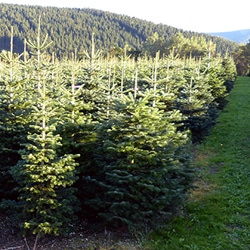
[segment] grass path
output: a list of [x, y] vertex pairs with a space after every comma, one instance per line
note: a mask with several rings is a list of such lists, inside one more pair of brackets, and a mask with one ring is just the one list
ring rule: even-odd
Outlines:
[[214, 128], [211, 135], [207, 139], [197, 150], [197, 158], [195, 162], [199, 178], [197, 182], [198, 187], [194, 192], [186, 208], [187, 213], [177, 218], [172, 222], [167, 230], [163, 230], [151, 236], [152, 238], [149, 244], [149, 249], [166, 250], [188, 249], [195, 250], [246, 250], [250, 249], [250, 78], [244, 77], [239, 77], [236, 82], [233, 90], [228, 98], [229, 102], [227, 106], [221, 113], [217, 124]]

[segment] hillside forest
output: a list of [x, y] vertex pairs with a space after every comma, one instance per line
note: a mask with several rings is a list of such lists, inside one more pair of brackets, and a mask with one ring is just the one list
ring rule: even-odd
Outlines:
[[[192, 188], [196, 173], [192, 165], [192, 148], [209, 134], [220, 112], [227, 103], [226, 98], [233, 87], [237, 74], [237, 69], [234, 59], [230, 53], [217, 51], [219, 45], [212, 40], [207, 41], [205, 36], [195, 36], [186, 37], [179, 31], [163, 46], [165, 39], [160, 30], [163, 26], [124, 17], [92, 10], [64, 9], [2, 5], [1, 11], [5, 25], [5, 38], [9, 36], [8, 49], [1, 50], [0, 59], [0, 133], [0, 183], [1, 212], [10, 215], [13, 225], [17, 226], [23, 235], [32, 234], [38, 235], [49, 234], [55, 235], [66, 234], [73, 230], [80, 220], [110, 228], [125, 228], [134, 234], [147, 233], [157, 228], [182, 210], [189, 193]], [[118, 53], [108, 53], [103, 43], [110, 37], [118, 37], [106, 30], [109, 26], [99, 20], [112, 20], [116, 25], [133, 21], [134, 33], [150, 34], [143, 43], [140, 37], [133, 36], [138, 46], [134, 43], [118, 44]], [[90, 39], [79, 38], [65, 41], [66, 34], [76, 34], [61, 28], [77, 30], [76, 23], [81, 30], [93, 28]], [[137, 54], [131, 53], [130, 47], [137, 50], [144, 48], [146, 52]], [[107, 39], [102, 38], [98, 33], [100, 27], [104, 28]], [[66, 23], [67, 26], [56, 26], [56, 21]], [[239, 58], [244, 54], [243, 46], [238, 53]], [[86, 22], [94, 21], [97, 25], [82, 24]], [[23, 51], [14, 50], [18, 48], [21, 42]], [[37, 16], [37, 25], [31, 25]], [[91, 44], [75, 44], [84, 41]], [[127, 34], [125, 28], [119, 33]], [[57, 19], [58, 13], [65, 13]], [[39, 16], [38, 11], [46, 13]], [[69, 20], [75, 20], [72, 26]]]
[[91, 41], [92, 33], [95, 33], [96, 40], [95, 45], [97, 49], [101, 49], [107, 52], [116, 48], [124, 48], [127, 44], [132, 50], [139, 51], [147, 51], [150, 53], [144, 45], [147, 39], [157, 33], [159, 38], [157, 42], [159, 47], [157, 49], [163, 52], [168, 42], [173, 36], [180, 32], [187, 38], [193, 37], [204, 42], [212, 41], [216, 46], [216, 53], [224, 54], [228, 51], [232, 51], [237, 47], [236, 43], [214, 36], [187, 31], [180, 30], [170, 26], [161, 24], [157, 24], [128, 16], [115, 14], [108, 12], [91, 9], [79, 9], [61, 8], [32, 6], [12, 5], [0, 3], [0, 49], [9, 50], [10, 34], [11, 25], [13, 26], [15, 43], [13, 48], [14, 52], [21, 53], [24, 47], [24, 40], [34, 38], [36, 34], [38, 23], [38, 16], [42, 16], [41, 28], [53, 43], [48, 49], [50, 53], [54, 52], [58, 58], [70, 57], [72, 53], [84, 51], [91, 46]]

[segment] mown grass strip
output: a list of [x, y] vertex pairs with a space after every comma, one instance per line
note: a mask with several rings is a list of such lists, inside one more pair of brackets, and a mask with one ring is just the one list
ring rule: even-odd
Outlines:
[[146, 246], [150, 249], [165, 250], [189, 249], [196, 250], [213, 250], [217, 249], [230, 250], [246, 250], [250, 249], [250, 78], [244, 77], [239, 77], [236, 82], [233, 90], [228, 98], [229, 102], [227, 106], [221, 113], [217, 123], [211, 134], [202, 145], [198, 146], [195, 167], [197, 168], [199, 179], [197, 182], [197, 188], [193, 193], [186, 207], [186, 213], [180, 216], [170, 223], [169, 227], [151, 235], [151, 239]]

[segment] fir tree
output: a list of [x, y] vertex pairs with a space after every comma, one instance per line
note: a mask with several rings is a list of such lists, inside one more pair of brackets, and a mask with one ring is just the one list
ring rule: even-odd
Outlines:
[[58, 234], [66, 230], [75, 212], [76, 200], [72, 186], [76, 180], [75, 168], [77, 164], [74, 159], [77, 155], [67, 154], [61, 156], [57, 154], [58, 150], [61, 146], [61, 138], [59, 134], [55, 133], [58, 122], [58, 114], [60, 110], [57, 103], [58, 98], [55, 86], [53, 84], [52, 71], [44, 59], [42, 52], [47, 46], [46, 39], [41, 44], [40, 37], [40, 28], [38, 32], [36, 43], [28, 43], [34, 50], [34, 56], [33, 64], [36, 69], [36, 89], [33, 94], [36, 95], [36, 102], [31, 108], [31, 117], [33, 122], [29, 126], [30, 129], [24, 149], [20, 150], [21, 159], [11, 170], [11, 175], [15, 178], [19, 185], [19, 200], [16, 205], [19, 209], [19, 222], [25, 233], [30, 232], [34, 234]]
[[140, 230], [144, 232], [149, 228], [154, 228], [161, 219], [167, 219], [183, 202], [187, 190], [190, 186], [192, 175], [188, 165], [188, 161], [182, 161], [186, 156], [185, 144], [187, 146], [188, 138], [186, 132], [178, 132], [175, 125], [171, 120], [180, 120], [182, 115], [177, 111], [169, 112], [167, 114], [152, 105], [152, 99], [155, 104], [154, 91], [138, 99], [134, 99], [132, 93], [128, 96], [124, 96], [116, 100], [113, 107], [115, 114], [109, 119], [103, 122], [99, 127], [97, 131], [99, 136], [97, 142], [98, 147], [95, 155], [96, 167], [96, 172], [92, 172], [93, 175], [85, 178], [87, 184], [92, 186], [92, 197], [85, 204], [95, 209], [99, 216], [105, 219], [106, 223], [114, 225], [126, 224], [132, 230]]
[[190, 130], [192, 135], [192, 140], [194, 143], [199, 142], [206, 136], [210, 133], [211, 129], [215, 123], [215, 119], [217, 118], [217, 110], [215, 109], [213, 114], [210, 113], [210, 110], [213, 105], [214, 98], [212, 94], [212, 90], [209, 84], [209, 80], [206, 74], [199, 73], [199, 68], [196, 67], [196, 65], [190, 65], [188, 68], [187, 65], [183, 72], [185, 83], [179, 87], [178, 93], [178, 97], [176, 100], [176, 106], [181, 112], [184, 116], [183, 125], [184, 129]]
[[0, 84], [0, 135], [2, 139], [0, 145], [0, 181], [5, 184], [0, 187], [0, 199], [4, 199], [15, 198], [17, 194], [15, 189], [17, 184], [9, 173], [10, 168], [17, 163], [20, 158], [18, 151], [22, 148], [22, 144], [26, 142], [27, 128], [30, 121], [29, 117], [30, 107], [32, 103], [31, 99], [28, 98], [30, 89], [26, 88], [27, 82], [22, 73], [22, 63], [20, 59], [21, 55], [15, 55], [13, 52], [13, 29], [11, 29], [11, 36], [10, 51], [2, 51], [0, 55], [1, 61]]

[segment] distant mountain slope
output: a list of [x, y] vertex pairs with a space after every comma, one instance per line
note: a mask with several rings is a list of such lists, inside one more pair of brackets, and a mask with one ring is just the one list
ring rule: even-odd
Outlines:
[[247, 30], [240, 30], [228, 32], [222, 32], [214, 33], [210, 33], [210, 35], [218, 36], [238, 43], [245, 43], [249, 42], [250, 38], [250, 29], [245, 29]]
[[70, 57], [76, 51], [80, 52], [89, 48], [91, 44], [92, 33], [95, 33], [96, 45], [96, 49], [108, 50], [114, 46], [123, 47], [127, 44], [139, 51], [147, 37], [151, 36], [156, 32], [167, 41], [179, 31], [183, 32], [185, 37], [190, 37], [195, 35], [200, 36], [205, 36], [207, 40], [212, 40], [217, 46], [217, 52], [223, 53], [228, 50], [233, 50], [236, 46], [234, 43], [218, 37], [188, 31], [184, 31], [167, 25], [157, 24], [136, 18], [93, 9], [78, 9], [34, 6], [30, 6], [7, 4], [0, 4], [0, 51], [4, 49], [9, 51], [10, 43], [10, 29], [13, 25], [14, 33], [14, 51], [18, 53], [23, 51], [24, 44], [24, 39], [31, 40], [35, 40], [37, 35], [37, 29], [39, 16], [41, 16], [41, 26], [43, 37], [46, 33], [53, 42], [49, 52], [55, 52], [60, 57]]

